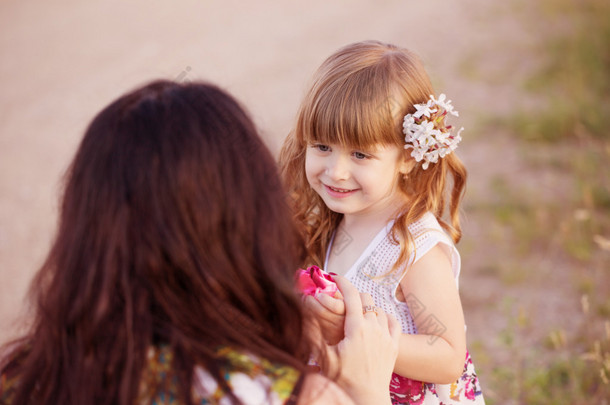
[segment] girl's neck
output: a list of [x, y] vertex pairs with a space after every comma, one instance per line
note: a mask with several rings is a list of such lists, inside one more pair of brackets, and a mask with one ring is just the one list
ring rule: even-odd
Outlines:
[[387, 209], [364, 215], [344, 215], [335, 233], [330, 254], [326, 263], [326, 270], [345, 276], [372, 241], [394, 216], [399, 210], [399, 206], [392, 209]]
[[388, 205], [385, 209], [373, 212], [370, 212], [365, 215], [355, 215], [345, 214], [343, 217], [339, 226], [343, 228], [347, 232], [364, 230], [368, 231], [379, 230], [396, 217], [396, 215], [401, 209], [403, 205], [395, 202], [394, 204]]

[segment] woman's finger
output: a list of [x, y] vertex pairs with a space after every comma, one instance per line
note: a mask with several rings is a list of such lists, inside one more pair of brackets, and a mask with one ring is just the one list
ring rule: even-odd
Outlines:
[[[344, 297], [346, 309], [345, 326], [345, 338], [336, 346], [340, 360], [340, 374], [337, 381], [342, 388], [354, 397], [360, 398], [370, 394], [371, 387], [378, 387], [385, 397], [389, 394], [387, 390], [398, 352], [398, 342], [399, 334], [391, 331], [397, 331], [395, 320], [391, 320], [379, 309], [375, 313], [372, 298], [369, 294], [359, 294], [355, 287], [345, 279], [336, 277], [336, 281]], [[362, 403], [381, 403], [378, 399]]]
[[377, 321], [381, 327], [390, 329], [390, 326], [387, 314], [382, 310], [378, 308], [376, 308]]
[[323, 314], [326, 310], [324, 306], [313, 297], [311, 296], [305, 296], [303, 300], [303, 301], [305, 308], [306, 308], [317, 316], [319, 316]]
[[346, 279], [340, 276], [335, 276], [334, 278], [336, 283], [344, 298], [346, 316], [345, 317], [345, 323], [344, 327], [345, 335], [349, 335], [352, 331], [356, 330], [362, 322], [363, 318], [362, 307], [362, 301], [359, 293], [355, 286], [354, 286]]
[[321, 293], [316, 296], [316, 300], [323, 306], [330, 311], [338, 315], [345, 315], [345, 305], [343, 299], [337, 299], [329, 296], [325, 294]]
[[368, 315], [368, 318], [376, 316], [378, 311], [370, 294], [366, 293], [361, 293], [360, 295], [362, 303], [362, 309], [365, 319], [366, 319]]
[[360, 295], [361, 301], [363, 306], [370, 305], [374, 305], [374, 302], [371, 295], [367, 293], [360, 293]]

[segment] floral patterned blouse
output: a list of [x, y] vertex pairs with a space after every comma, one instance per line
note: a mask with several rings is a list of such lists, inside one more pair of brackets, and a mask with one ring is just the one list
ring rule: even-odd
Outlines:
[[[245, 405], [292, 405], [296, 404], [302, 381], [302, 374], [297, 370], [288, 366], [273, 363], [264, 359], [228, 348], [222, 348], [217, 351], [219, 357], [225, 359], [221, 371], [227, 383], [231, 388], [235, 396]], [[172, 356], [171, 349], [167, 346], [151, 347], [148, 352], [148, 360], [142, 374], [139, 392], [136, 404], [165, 405], [180, 405], [178, 397], [178, 385], [175, 379], [169, 382], [165, 381], [168, 374], [171, 370]], [[227, 405], [232, 404], [230, 398], [209, 373], [200, 367], [195, 367], [195, 382], [192, 389], [192, 396], [194, 404]], [[13, 397], [19, 378], [8, 378], [3, 374], [0, 378], [0, 404], [9, 405], [13, 403]], [[168, 388], [160, 393], [149, 387], [165, 386]]]
[[[273, 363], [264, 359], [225, 347], [218, 350], [218, 356], [226, 360], [221, 370], [227, 383], [232, 389], [233, 393], [245, 405], [296, 405], [302, 379], [300, 372], [292, 367]], [[149, 350], [148, 357], [148, 366], [143, 372], [137, 404], [166, 405], [178, 405], [176, 382], [172, 382], [168, 390], [161, 394], [152, 395], [147, 391], [147, 387], [157, 386], [169, 371], [172, 360], [172, 353], [168, 347], [154, 347]], [[195, 380], [192, 391], [193, 400], [196, 404], [225, 405], [232, 404], [230, 398], [217, 382], [207, 371], [200, 367], [195, 367]]]

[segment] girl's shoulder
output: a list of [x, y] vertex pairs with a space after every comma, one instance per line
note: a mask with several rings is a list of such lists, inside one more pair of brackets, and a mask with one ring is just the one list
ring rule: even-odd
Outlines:
[[421, 249], [427, 246], [432, 247], [440, 242], [454, 248], [454, 244], [452, 240], [442, 227], [436, 217], [430, 212], [426, 212], [421, 218], [408, 225], [408, 230], [412, 237], [416, 249]]
[[412, 234], [413, 238], [417, 238], [429, 232], [438, 232], [445, 233], [435, 215], [430, 212], [426, 212], [417, 220], [413, 222], [408, 225], [409, 232]]
[[456, 283], [460, 272], [461, 260], [459, 253], [452, 239], [444, 230], [435, 216], [430, 212], [426, 212], [420, 219], [412, 223], [408, 227], [409, 231], [413, 239], [414, 246], [412, 263], [416, 262], [420, 259], [433, 248], [438, 245], [449, 258]]
[[427, 251], [435, 245], [440, 242], [453, 247], [454, 245], [450, 237], [446, 233], [435, 216], [430, 212], [426, 212], [417, 220], [409, 224], [407, 228], [411, 238], [411, 246], [402, 243], [401, 238], [401, 233], [397, 231], [397, 226], [395, 220], [391, 220], [382, 231], [381, 238], [376, 238], [370, 243], [378, 249], [392, 251], [394, 255], [398, 255], [404, 245], [410, 250], [412, 254], [423, 250]]

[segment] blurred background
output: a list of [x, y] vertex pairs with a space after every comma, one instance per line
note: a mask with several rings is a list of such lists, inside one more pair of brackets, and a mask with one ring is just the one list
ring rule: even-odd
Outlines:
[[445, 92], [460, 112], [460, 125], [466, 127], [458, 153], [469, 168], [470, 179], [463, 211], [464, 238], [458, 246], [463, 256], [461, 292], [468, 329], [468, 343], [489, 404], [607, 404], [610, 397], [610, 134], [610, 3], [606, 0], [507, 0], [499, 3], [482, 0], [374, 1], [352, 0], [293, 2], [184, 0], [173, 2], [151, 1], [6, 0], [0, 3], [0, 342], [15, 336], [27, 320], [25, 295], [30, 278], [43, 261], [54, 233], [62, 176], [90, 119], [103, 107], [123, 93], [154, 78], [213, 81], [233, 94], [249, 109], [273, 154], [277, 154], [314, 70], [334, 49], [357, 40], [376, 39], [406, 47], [421, 55], [438, 93]]

